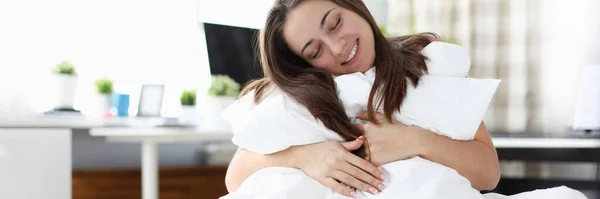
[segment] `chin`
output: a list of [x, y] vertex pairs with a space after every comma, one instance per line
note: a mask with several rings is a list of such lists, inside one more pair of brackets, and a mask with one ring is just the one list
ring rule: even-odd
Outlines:
[[346, 72], [343, 74], [348, 74], [360, 72], [363, 73], [369, 70], [371, 67], [367, 65], [363, 65], [361, 66], [357, 66], [352, 68], [348, 68]]
[[374, 58], [375, 57], [364, 60], [360, 60], [363, 61], [362, 63], [357, 66], [357, 70], [358, 68], [361, 72], [365, 72], [370, 69], [374, 66]]
[[372, 66], [370, 65], [364, 65], [363, 67], [362, 65], [359, 69], [360, 72], [364, 72], [363, 73], [368, 71]]

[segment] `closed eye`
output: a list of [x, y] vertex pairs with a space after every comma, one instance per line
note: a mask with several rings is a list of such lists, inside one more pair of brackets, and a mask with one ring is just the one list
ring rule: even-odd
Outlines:
[[312, 59], [316, 59], [320, 53], [321, 49], [321, 48], [320, 44], [317, 51], [312, 57]]
[[338, 28], [339, 24], [340, 26], [341, 21], [341, 17], [339, 18], [338, 19], [335, 25], [331, 30], [336, 30], [334, 29]]

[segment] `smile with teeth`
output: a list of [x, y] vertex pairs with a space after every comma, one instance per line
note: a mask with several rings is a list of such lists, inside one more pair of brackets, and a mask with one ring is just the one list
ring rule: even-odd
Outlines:
[[348, 57], [347, 58], [342, 64], [345, 64], [352, 60], [354, 57], [356, 55], [358, 42], [356, 42], [353, 47]]

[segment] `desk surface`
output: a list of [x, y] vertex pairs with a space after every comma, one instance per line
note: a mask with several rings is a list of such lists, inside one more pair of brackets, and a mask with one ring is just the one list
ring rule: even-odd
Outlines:
[[600, 162], [600, 136], [597, 132], [591, 133], [577, 132], [573, 132], [568, 134], [560, 135], [528, 134], [512, 134], [492, 133], [492, 140], [497, 150], [499, 159], [504, 160], [509, 160], [541, 162]]
[[[28, 118], [6, 119], [0, 120], [0, 128], [66, 128], [85, 129], [109, 127], [150, 127], [165, 126], [167, 119], [165, 118], [148, 118], [132, 117], [120, 118], [116, 117], [112, 118], [106, 118], [83, 116], [37, 116]], [[176, 126], [183, 127], [183, 125], [171, 125]]]
[[90, 135], [95, 136], [106, 137], [108, 141], [117, 142], [139, 142], [145, 140], [151, 140], [159, 142], [190, 141], [229, 141], [233, 136], [231, 131], [223, 129], [208, 129], [196, 127], [143, 127], [139, 128], [123, 127], [107, 127], [103, 128], [96, 128], [90, 129]]
[[496, 148], [600, 148], [600, 133], [594, 132], [587, 133], [583, 132], [569, 132], [571, 133], [559, 134], [553, 134], [531, 133], [526, 134], [516, 133], [491, 133], [492, 140]]
[[[121, 140], [139, 140], [141, 137], [146, 138], [165, 139], [194, 140], [198, 139], [213, 140], [226, 140], [231, 139], [232, 135], [231, 131], [222, 130], [194, 128], [181, 125], [165, 125], [165, 118], [138, 118], [134, 117], [122, 118], [108, 118], [110, 119], [79, 116], [41, 116], [24, 119], [0, 120], [0, 128], [65, 128], [90, 129], [90, 133], [94, 136], [103, 136], [110, 137]], [[496, 148], [600, 148], [600, 132], [584, 133], [586, 132], [570, 132], [563, 134], [523, 133], [492, 133], [492, 140]]]
[[492, 140], [496, 148], [600, 148], [600, 138], [583, 139], [585, 138], [503, 138], [493, 137]]

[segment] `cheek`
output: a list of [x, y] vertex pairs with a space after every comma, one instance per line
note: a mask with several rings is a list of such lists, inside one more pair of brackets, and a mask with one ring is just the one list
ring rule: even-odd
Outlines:
[[360, 29], [356, 26], [357, 25], [351, 22], [349, 22], [345, 24], [346, 25], [342, 27], [342, 31], [346, 33], [347, 34], [352, 34], [350, 35], [358, 33], [359, 31], [356, 30]]
[[333, 66], [333, 64], [330, 59], [322, 58], [323, 59], [315, 60], [311, 61], [310, 63], [313, 67], [321, 69], [324, 69], [329, 71]]
[[365, 28], [361, 25], [360, 21], [358, 21], [362, 19], [355, 17], [357, 16], [349, 16], [351, 17], [346, 17], [347, 20], [344, 21], [342, 26], [341, 31], [345, 35], [356, 35], [360, 34], [363, 30]]

